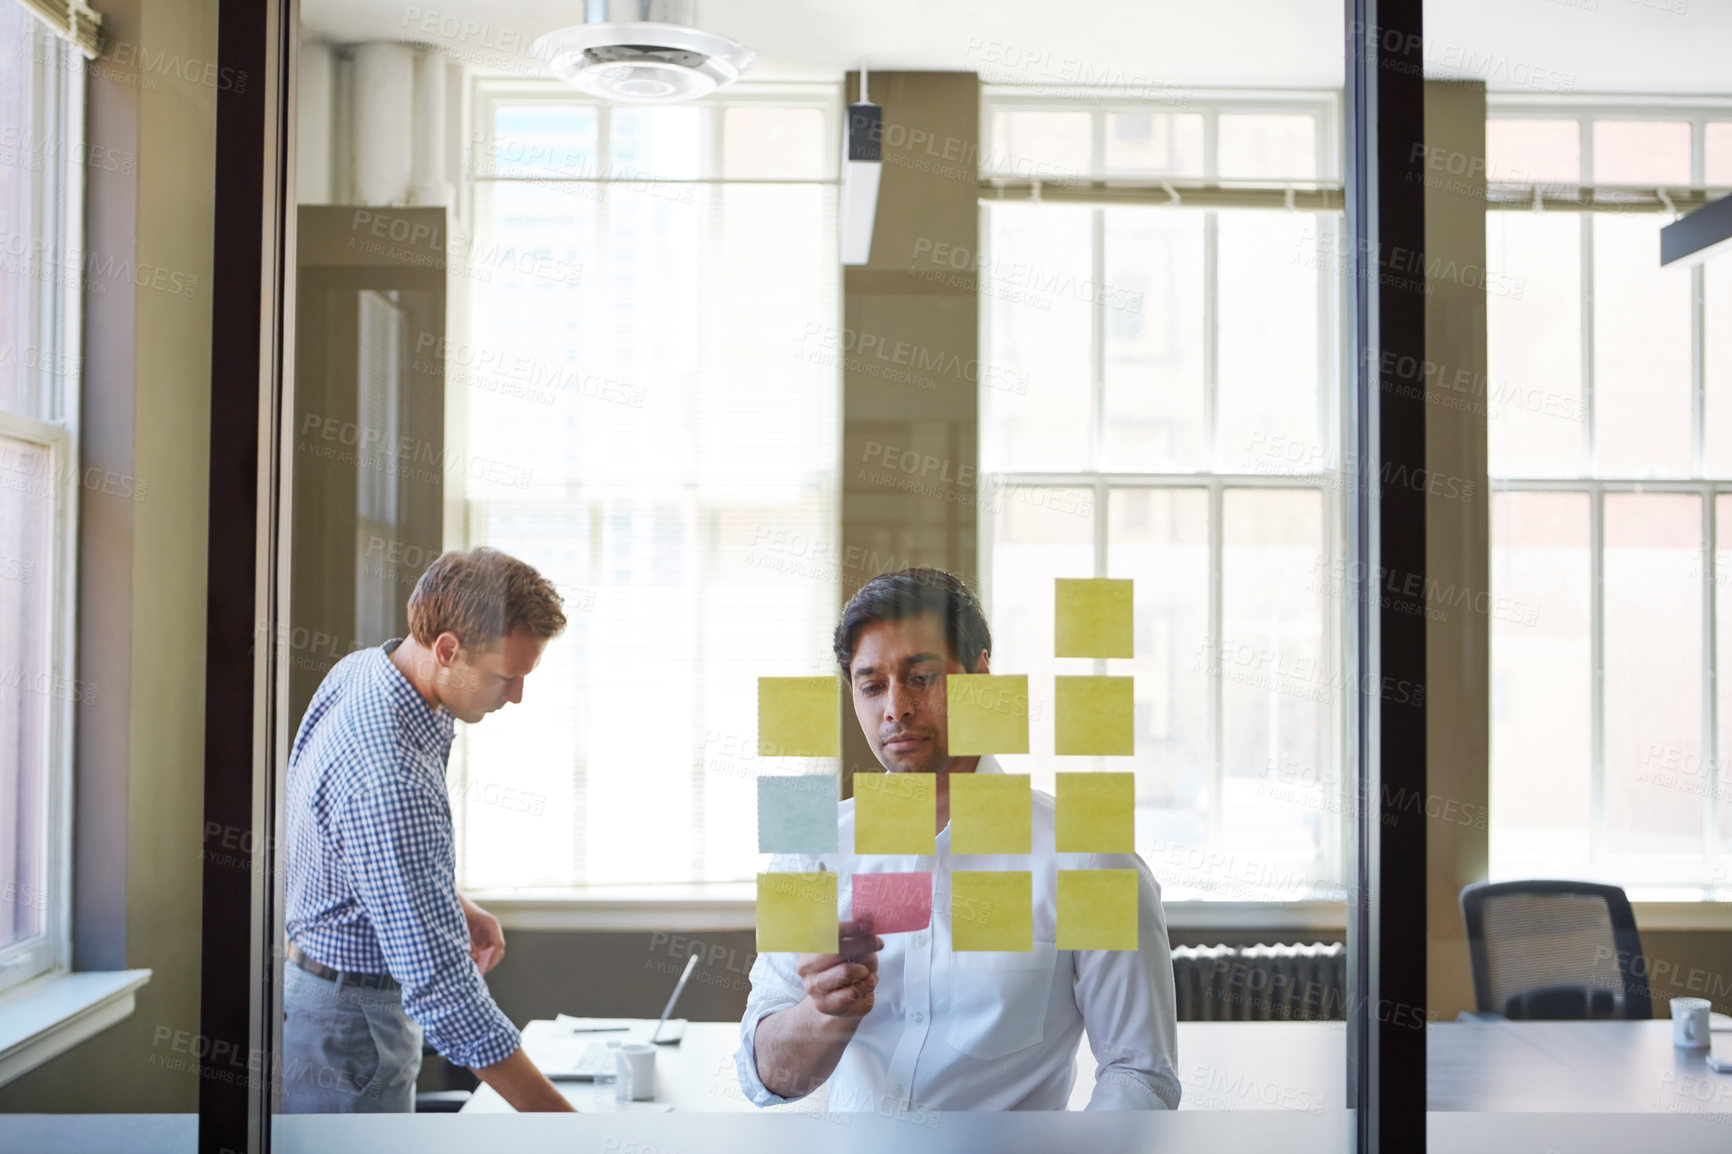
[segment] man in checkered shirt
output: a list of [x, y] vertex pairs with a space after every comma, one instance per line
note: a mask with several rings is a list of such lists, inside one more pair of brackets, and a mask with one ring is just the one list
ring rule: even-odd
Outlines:
[[408, 602], [409, 637], [348, 655], [330, 671], [308, 706], [293, 747], [287, 779], [285, 1016], [282, 1108], [288, 1113], [411, 1112], [424, 1035], [447, 1060], [471, 1068], [518, 1110], [571, 1110], [570, 1105], [523, 1053], [519, 1032], [493, 1001], [482, 976], [505, 955], [499, 921], [456, 891], [454, 839], [445, 773], [456, 718], [473, 725], [505, 704], [522, 702], [524, 680], [566, 623], [559, 594], [533, 567], [493, 549], [442, 554], [420, 578]]

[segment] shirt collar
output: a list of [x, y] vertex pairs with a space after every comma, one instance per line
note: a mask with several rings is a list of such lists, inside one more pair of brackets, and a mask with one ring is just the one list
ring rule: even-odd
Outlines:
[[975, 771], [978, 774], [1003, 774], [1002, 767], [998, 764], [994, 755], [981, 755]]
[[454, 739], [454, 716], [445, 709], [431, 707], [391, 659], [391, 655], [403, 639], [394, 637], [375, 650], [374, 673], [376, 683], [384, 689], [395, 710], [418, 745], [437, 754], [444, 760]]

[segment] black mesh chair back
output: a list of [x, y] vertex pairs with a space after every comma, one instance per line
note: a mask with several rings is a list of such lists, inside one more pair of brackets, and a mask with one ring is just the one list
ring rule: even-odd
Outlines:
[[1650, 1018], [1652, 1014], [1646, 966], [1632, 908], [1620, 887], [1575, 881], [1535, 880], [1468, 885], [1459, 898], [1467, 929], [1478, 1010], [1516, 1019]]

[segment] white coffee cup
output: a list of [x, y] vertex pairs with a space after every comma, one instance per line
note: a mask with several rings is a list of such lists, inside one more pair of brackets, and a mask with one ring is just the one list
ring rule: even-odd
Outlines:
[[1670, 999], [1675, 1047], [1690, 1049], [1707, 1049], [1711, 1043], [1710, 1024], [1711, 1003], [1707, 999], [1692, 997]]
[[618, 1062], [622, 1080], [629, 1074], [632, 1100], [652, 1100], [655, 1096], [655, 1063], [657, 1048], [654, 1044], [643, 1042], [622, 1043], [618, 1052]]

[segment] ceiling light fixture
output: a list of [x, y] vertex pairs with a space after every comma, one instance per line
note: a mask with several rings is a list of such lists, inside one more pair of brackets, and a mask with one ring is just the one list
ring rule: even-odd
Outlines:
[[584, 23], [546, 34], [537, 40], [532, 50], [557, 77], [587, 93], [607, 99], [637, 102], [675, 102], [702, 97], [736, 80], [754, 61], [756, 53], [728, 37], [693, 27], [694, 0], [584, 0]]

